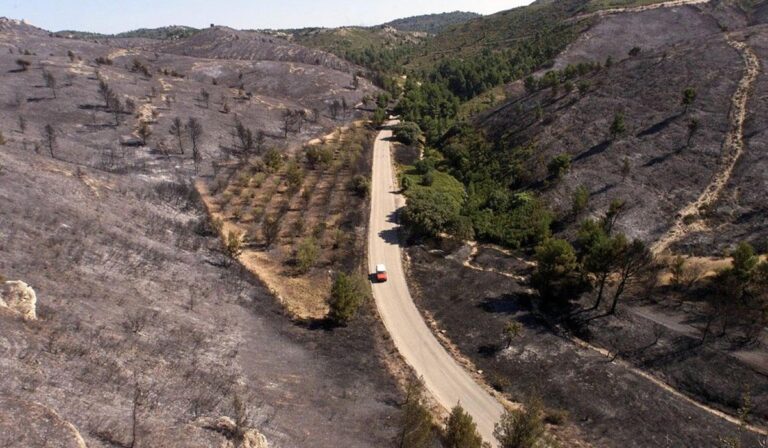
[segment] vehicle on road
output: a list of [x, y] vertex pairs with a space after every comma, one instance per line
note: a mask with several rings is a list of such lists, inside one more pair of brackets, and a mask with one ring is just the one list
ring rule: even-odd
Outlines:
[[376, 267], [375, 278], [377, 282], [385, 282], [387, 281], [387, 277], [386, 266], [383, 264], [377, 264]]

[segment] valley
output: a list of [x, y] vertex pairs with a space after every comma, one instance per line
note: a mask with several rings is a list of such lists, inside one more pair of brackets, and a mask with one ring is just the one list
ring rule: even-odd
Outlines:
[[768, 2], [707, 0], [658, 1], [542, 0], [490, 15], [459, 12], [403, 18], [376, 26], [243, 30], [213, 24], [204, 28], [173, 26], [111, 34], [43, 30], [20, 20], [0, 17], [0, 370], [0, 445], [11, 447], [371, 447], [432, 448], [533, 447], [761, 447], [768, 444], [768, 163], [765, 132], [768, 46]]

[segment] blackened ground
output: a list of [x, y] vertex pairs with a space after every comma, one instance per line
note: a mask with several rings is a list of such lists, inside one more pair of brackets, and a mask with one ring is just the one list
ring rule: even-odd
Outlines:
[[379, 357], [373, 314], [369, 306], [351, 326], [330, 331], [310, 330], [290, 322], [272, 296], [259, 284], [222, 256], [217, 239], [205, 233], [204, 217], [192, 198], [191, 186], [171, 185], [128, 174], [106, 174], [62, 162], [8, 147], [0, 155], [3, 170], [0, 176], [0, 271], [6, 278], [23, 280], [36, 289], [41, 320], [27, 325], [8, 315], [2, 315], [0, 394], [46, 405], [78, 428], [89, 446], [129, 442], [131, 405], [135, 384], [150, 391], [153, 403], [140, 410], [140, 436], [148, 446], [210, 446], [218, 435], [194, 427], [196, 417], [231, 415], [234, 394], [244, 398], [252, 414], [251, 422], [277, 447], [326, 446], [382, 446], [388, 442], [398, 399], [397, 388]]
[[[514, 400], [519, 400], [535, 390], [550, 408], [567, 410], [571, 419], [584, 433], [588, 441], [598, 446], [624, 447], [675, 446], [718, 446], [718, 437], [740, 434], [739, 428], [673, 395], [628, 369], [591, 350], [584, 349], [553, 333], [548, 325], [530, 309], [533, 298], [525, 286], [501, 275], [469, 269], [462, 265], [461, 257], [450, 257], [451, 253], [425, 249], [421, 246], [409, 247], [411, 279], [418, 292], [418, 305], [433, 315], [452, 342], [482, 370], [490, 383], [504, 388]], [[524, 333], [507, 348], [502, 336], [503, 325], [512, 318], [524, 324]], [[688, 375], [696, 375], [701, 365], [685, 365]], [[751, 436], [743, 435], [746, 446], [753, 446]]]

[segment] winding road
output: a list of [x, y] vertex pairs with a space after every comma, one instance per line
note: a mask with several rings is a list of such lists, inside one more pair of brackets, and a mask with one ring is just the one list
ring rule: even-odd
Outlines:
[[414, 303], [409, 291], [402, 263], [402, 251], [398, 238], [397, 210], [406, 202], [398, 192], [391, 155], [391, 130], [383, 130], [378, 135], [374, 144], [368, 252], [369, 272], [374, 272], [376, 264], [383, 263], [387, 266], [389, 280], [384, 283], [374, 283], [372, 289], [379, 313], [396, 347], [405, 360], [423, 380], [425, 386], [443, 407], [450, 409], [458, 403], [472, 416], [483, 439], [496, 447], [496, 442], [493, 436], [493, 428], [503, 412], [501, 404], [489, 393], [474, 381], [467, 371], [459, 365], [438, 341], [426, 324]]

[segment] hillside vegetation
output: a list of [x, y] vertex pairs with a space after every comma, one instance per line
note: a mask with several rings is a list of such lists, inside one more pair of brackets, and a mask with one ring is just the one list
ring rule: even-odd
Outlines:
[[400, 31], [423, 32], [434, 34], [452, 25], [460, 24], [481, 16], [479, 14], [471, 12], [454, 11], [452, 12], [415, 16], [393, 20], [382, 25], [385, 27], [391, 27]]
[[163, 40], [168, 39], [181, 39], [193, 35], [201, 30], [191, 27], [175, 25], [155, 28], [143, 28], [115, 34], [107, 34], [67, 30], [58, 31], [54, 35], [61, 37], [84, 39], [124, 38], [132, 38], [155, 39]]

